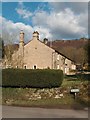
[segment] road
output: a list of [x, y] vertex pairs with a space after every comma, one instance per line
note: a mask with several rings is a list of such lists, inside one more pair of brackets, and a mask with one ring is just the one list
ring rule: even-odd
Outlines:
[[88, 118], [88, 110], [78, 110], [64, 109], [53, 109], [39, 108], [25, 107], [20, 107], [6, 106], [2, 106], [2, 118]]

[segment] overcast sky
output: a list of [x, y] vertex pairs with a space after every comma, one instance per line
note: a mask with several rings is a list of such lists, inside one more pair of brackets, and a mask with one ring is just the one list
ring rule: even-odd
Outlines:
[[[2, 25], [2, 34], [3, 38], [7, 41], [12, 41], [18, 43], [19, 41], [19, 36], [20, 30], [23, 30], [25, 33], [25, 42], [26, 42], [32, 39], [32, 33], [37, 30], [38, 31], [40, 35], [40, 39], [42, 40], [45, 38], [49, 38], [47, 39], [51, 40], [72, 39], [78, 39], [82, 37], [87, 37], [88, 35], [88, 2], [3, 2], [2, 5], [2, 16], [0, 12], [0, 28]], [[1, 30], [0, 32], [1, 34]]]

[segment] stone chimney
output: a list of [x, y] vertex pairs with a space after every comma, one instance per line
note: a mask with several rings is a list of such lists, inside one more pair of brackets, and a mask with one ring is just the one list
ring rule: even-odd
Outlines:
[[33, 36], [33, 40], [39, 40], [39, 33], [36, 31], [34, 31]]
[[46, 38], [44, 38], [43, 43], [46, 44], [48, 43], [48, 39]]
[[24, 64], [23, 60], [24, 56], [24, 34], [23, 30], [21, 30], [20, 35], [19, 48], [19, 59], [20, 63], [19, 64], [19, 68], [23, 68], [23, 64]]
[[21, 30], [20, 35], [19, 48], [24, 47], [24, 34], [23, 30]]

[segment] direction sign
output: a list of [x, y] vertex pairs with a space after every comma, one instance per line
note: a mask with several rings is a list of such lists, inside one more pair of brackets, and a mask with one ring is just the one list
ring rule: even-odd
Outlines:
[[71, 92], [75, 92], [73, 93], [79, 92], [79, 89], [71, 89]]

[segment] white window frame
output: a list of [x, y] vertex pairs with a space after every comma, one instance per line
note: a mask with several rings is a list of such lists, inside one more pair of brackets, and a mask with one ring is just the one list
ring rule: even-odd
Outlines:
[[60, 67], [58, 63], [57, 65], [57, 69], [60, 69]]
[[18, 68], [18, 65], [15, 67]]

